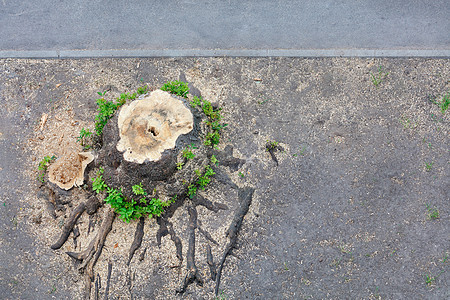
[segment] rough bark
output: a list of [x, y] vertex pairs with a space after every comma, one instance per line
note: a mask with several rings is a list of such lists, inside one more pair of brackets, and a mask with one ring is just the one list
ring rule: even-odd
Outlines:
[[249, 209], [252, 199], [254, 191], [254, 188], [245, 188], [239, 190], [238, 195], [240, 203], [239, 207], [236, 211], [227, 233], [228, 242], [225, 248], [221, 259], [218, 265], [217, 276], [216, 281], [215, 294], [217, 297], [218, 293], [220, 284], [222, 270], [227, 257], [235, 246], [237, 241], [237, 237], [242, 224], [243, 220]]
[[197, 219], [197, 212], [195, 207], [188, 207], [189, 217], [189, 222], [188, 227], [189, 241], [186, 259], [187, 274], [186, 275], [182, 287], [177, 290], [177, 293], [184, 293], [189, 284], [195, 282], [199, 285], [203, 286], [203, 280], [196, 266], [195, 261], [195, 231]]
[[216, 213], [220, 210], [226, 210], [229, 208], [225, 205], [220, 203], [216, 203], [209, 200], [205, 198], [200, 195], [196, 195], [196, 196], [193, 200], [194, 203], [198, 205], [201, 205], [210, 210]]
[[180, 267], [183, 261], [182, 252], [182, 244], [180, 238], [176, 235], [171, 222], [168, 222], [167, 226], [169, 234], [171, 238], [171, 239], [174, 243], [176, 248], [176, 255], [180, 262]]
[[78, 226], [74, 226], [73, 231], [72, 229], [73, 236], [73, 238], [74, 250], [77, 246], [77, 239], [80, 235], [80, 232]]
[[88, 215], [92, 215], [96, 213], [98, 209], [99, 208], [103, 205], [102, 204], [98, 199], [97, 197], [93, 192], [89, 197], [86, 203], [86, 211]]
[[74, 226], [78, 219], [85, 210], [87, 205], [83, 202], [76, 208], [75, 209], [67, 220], [64, 226], [60, 237], [57, 242], [52, 245], [51, 249], [55, 250], [61, 248], [62, 246], [67, 240]]
[[129, 252], [129, 256], [128, 260], [127, 265], [129, 265], [131, 261], [136, 250], [141, 246], [143, 237], [144, 235], [144, 230], [145, 218], [143, 217], [141, 217], [138, 222], [136, 228], [134, 239], [130, 248]]
[[216, 265], [214, 264], [213, 257], [210, 245], [207, 245], [207, 263], [210, 269], [210, 275], [212, 280], [215, 281], [216, 279], [217, 272], [216, 271]]
[[98, 273], [97, 274], [94, 286], [95, 290], [94, 291], [94, 300], [98, 300], [99, 298], [100, 281], [100, 277]]
[[105, 292], [103, 299], [104, 300], [108, 300], [109, 296], [109, 291], [111, 278], [112, 270], [112, 263], [110, 260], [108, 263], [107, 279], [106, 283]]
[[107, 235], [111, 231], [113, 222], [115, 217], [115, 213], [110, 209], [106, 212], [101, 226], [95, 238], [91, 242], [87, 248], [82, 252], [77, 253], [73, 252], [66, 252], [69, 256], [78, 260], [82, 261], [81, 265], [79, 266], [79, 270], [85, 272], [89, 277], [91, 281], [94, 279], [93, 269], [102, 251]]
[[86, 273], [84, 276], [85, 291], [84, 289], [84, 298], [85, 300], [89, 300], [90, 299], [91, 289], [91, 281], [88, 275]]

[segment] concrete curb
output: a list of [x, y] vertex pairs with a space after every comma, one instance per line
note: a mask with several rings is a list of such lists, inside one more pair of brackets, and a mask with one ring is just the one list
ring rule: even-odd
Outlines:
[[450, 58], [450, 49], [429, 50], [409, 49], [307, 49], [253, 49], [216, 49], [212, 50], [202, 49], [184, 49], [138, 50], [130, 50], [125, 49], [121, 50], [39, 50], [33, 51], [11, 50], [0, 50], [0, 58], [23, 58], [62, 59], [85, 58], [110, 58], [175, 57], [407, 57]]

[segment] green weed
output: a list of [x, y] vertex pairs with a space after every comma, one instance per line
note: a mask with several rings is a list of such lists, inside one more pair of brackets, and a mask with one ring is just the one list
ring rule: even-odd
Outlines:
[[161, 88], [161, 90], [166, 91], [184, 98], [187, 98], [187, 95], [189, 91], [189, 88], [187, 83], [180, 81], [172, 81], [164, 84]]
[[304, 147], [300, 150], [299, 154], [302, 156], [306, 155], [304, 153], [306, 149], [306, 147]]
[[385, 72], [382, 67], [383, 66], [379, 66], [377, 74], [370, 73], [371, 77], [371, 80], [375, 87], [378, 87], [381, 83], [387, 76], [389, 73], [390, 72]]
[[440, 108], [442, 113], [444, 114], [447, 111], [450, 104], [450, 93], [447, 93], [443, 98], [440, 104], [439, 105]]
[[218, 165], [218, 161], [216, 157], [214, 156], [216, 155], [212, 155], [210, 159], [211, 163], [215, 165]]
[[269, 101], [270, 100], [272, 99], [269, 98], [267, 98], [261, 101], [257, 101], [259, 102], [257, 103], [261, 105]]
[[97, 108], [98, 113], [95, 117], [95, 129], [97, 136], [101, 136], [103, 132], [103, 129], [109, 119], [112, 118], [115, 112], [118, 108], [124, 104], [124, 103], [119, 102], [115, 103], [111, 101], [106, 101], [103, 97], [96, 100], [97, 105], [98, 109]]
[[204, 190], [211, 180], [210, 177], [215, 174], [215, 173], [212, 168], [208, 165], [205, 169], [205, 174], [202, 176], [200, 176], [196, 183], [201, 190]]
[[188, 190], [187, 194], [190, 199], [193, 199], [196, 194], [197, 190], [197, 186], [195, 184], [191, 184], [188, 186]]
[[77, 137], [77, 142], [82, 142], [83, 140], [84, 139], [90, 137], [92, 135], [92, 131], [91, 133], [90, 131], [85, 129], [86, 128], [82, 128], [80, 132], [79, 137]]
[[177, 169], [180, 170], [183, 168], [184, 163], [182, 162], [178, 162], [177, 165]]
[[443, 122], [443, 118], [439, 118], [434, 114], [432, 113], [430, 116], [433, 122], [438, 123]]
[[431, 163], [425, 163], [425, 169], [428, 173], [429, 172], [432, 170], [433, 162], [429, 162]]
[[216, 295], [215, 300], [224, 300], [228, 299], [228, 297], [222, 289], [217, 296]]
[[440, 218], [440, 214], [438, 209], [436, 207], [432, 207], [428, 204], [426, 204], [426, 207], [428, 211], [428, 219], [431, 220], [435, 220]]
[[125, 104], [127, 100], [135, 100], [137, 96], [137, 95], [136, 91], [135, 93], [123, 93], [117, 98], [117, 102], [121, 104], [121, 105]]
[[44, 182], [44, 177], [50, 163], [56, 159], [56, 156], [52, 155], [54, 156], [46, 156], [39, 162], [38, 169], [39, 174], [38, 175], [38, 180], [42, 182]]
[[435, 283], [435, 282], [438, 278], [444, 271], [441, 271], [440, 273], [435, 276], [434, 276], [430, 273], [431, 274], [426, 274], [424, 275], [425, 281], [426, 284], [430, 286], [431, 285]]
[[87, 130], [84, 128], [82, 128], [78, 137], [77, 138], [77, 142], [80, 142], [84, 149], [86, 150], [92, 147], [88, 144], [88, 140], [92, 135], [93, 134], [91, 131]]
[[377, 286], [376, 285], [374, 294], [375, 298], [380, 298], [379, 291], [379, 287]]
[[200, 170], [195, 170], [195, 172], [198, 177], [197, 181], [195, 183], [191, 183], [188, 187], [188, 191], [187, 194], [190, 199], [193, 199], [199, 189], [204, 190], [211, 181], [211, 177], [215, 174], [214, 170], [208, 165], [204, 168], [204, 172], [203, 176]]
[[55, 292], [56, 292], [57, 289], [54, 285], [51, 290], [50, 289], [48, 293], [51, 294]]
[[196, 107], [201, 106], [202, 102], [202, 99], [197, 97], [198, 96], [194, 96], [192, 101], [190, 101], [190, 103], [193, 108], [198, 108]]
[[102, 178], [104, 170], [100, 168], [96, 176], [93, 180], [93, 190], [98, 193], [107, 190], [107, 195], [104, 201], [112, 207], [122, 220], [128, 223], [132, 220], [136, 220], [142, 216], [160, 216], [166, 207], [167, 207], [177, 199], [173, 198], [166, 202], [162, 201], [158, 198], [152, 198], [148, 199], [148, 194], [142, 185], [142, 183], [132, 186], [132, 191], [136, 196], [140, 196], [138, 200], [132, 199], [126, 199], [121, 190], [108, 187]]
[[140, 87], [138, 87], [137, 92], [137, 94], [141, 95], [146, 93], [150, 90], [149, 89], [147, 85]]
[[132, 188], [132, 192], [136, 195], [143, 195], [143, 196], [147, 195], [147, 193], [144, 189], [142, 185], [142, 183], [141, 183], [137, 185], [133, 185]]
[[220, 140], [220, 135], [216, 130], [215, 132], [209, 133], [206, 135], [204, 143], [207, 146], [215, 146], [219, 144]]
[[441, 110], [442, 114], [446, 114], [444, 113], [448, 110], [450, 103], [450, 93], [446, 93], [448, 94], [444, 95], [441, 101], [436, 101], [436, 97], [432, 96], [429, 97], [429, 101], [433, 103], [434, 104], [438, 105]]
[[103, 177], [104, 169], [100, 167], [98, 171], [97, 170], [97, 175], [93, 180], [92, 188], [96, 193], [100, 193], [106, 190], [107, 186], [103, 179]]
[[408, 118], [403, 116], [400, 120], [400, 122], [406, 130], [407, 129], [413, 129], [417, 127], [418, 126], [416, 122]]
[[115, 113], [121, 106], [125, 104], [127, 100], [135, 100], [137, 96], [137, 93], [123, 93], [117, 98], [115, 103], [112, 101], [105, 100], [104, 96], [106, 91], [102, 93], [100, 92], [97, 93], [102, 97], [96, 100], [98, 114], [95, 117], [95, 130], [97, 135], [100, 136], [102, 135], [103, 129], [109, 119], [113, 117]]
[[136, 220], [143, 216], [160, 216], [164, 211], [164, 209], [174, 202], [176, 198], [173, 198], [166, 202], [161, 200], [158, 197], [147, 199], [147, 192], [143, 189], [142, 184], [132, 186], [133, 192], [136, 196], [143, 196], [137, 201], [134, 199], [126, 199], [121, 189], [107, 188], [107, 196], [104, 201], [111, 206], [123, 221], [128, 223], [132, 220]]
[[271, 149], [276, 149], [278, 147], [279, 143], [279, 142], [267, 140], [266, 143], [267, 141], [266, 150], [269, 151]]
[[294, 156], [292, 157], [297, 157], [298, 155], [303, 156], [305, 155], [306, 146], [303, 146], [297, 155], [297, 153], [292, 155]]
[[182, 156], [188, 160], [190, 160], [194, 158], [195, 158], [195, 154], [192, 153], [191, 148], [188, 147], [188, 148], [183, 149], [182, 154]]
[[425, 282], [427, 285], [431, 285], [436, 279], [436, 277], [432, 277], [431, 273], [430, 275], [426, 275], [424, 276], [425, 278]]
[[214, 109], [212, 103], [208, 101], [203, 99], [204, 98], [194, 96], [193, 101], [189, 102], [193, 108], [200, 108], [207, 117], [207, 119], [205, 122], [210, 128], [212, 132], [208, 133], [205, 138], [204, 143], [207, 146], [217, 147], [220, 141], [220, 131], [229, 125], [227, 124], [221, 123], [222, 117], [220, 112], [222, 108]]

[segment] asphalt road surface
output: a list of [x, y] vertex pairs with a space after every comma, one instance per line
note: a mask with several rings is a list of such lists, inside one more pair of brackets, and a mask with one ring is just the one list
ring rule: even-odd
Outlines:
[[450, 2], [445, 0], [424, 1], [412, 0], [386, 1], [333, 1], [329, 0], [319, 1], [312, 0], [294, 1], [239, 1], [235, 0], [217, 1], [194, 0], [142, 1], [59, 0], [24, 1], [0, 0], [0, 57], [93, 57], [116, 56], [322, 56], [415, 56], [450, 57]]

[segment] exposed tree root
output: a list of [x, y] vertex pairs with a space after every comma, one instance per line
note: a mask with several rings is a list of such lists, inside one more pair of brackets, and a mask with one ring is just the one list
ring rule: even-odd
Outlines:
[[162, 237], [167, 236], [165, 235], [169, 234], [171, 239], [174, 243], [176, 248], [176, 255], [180, 262], [179, 266], [175, 266], [177, 267], [181, 266], [181, 265], [183, 261], [182, 252], [182, 244], [180, 238], [178, 237], [173, 229], [173, 226], [171, 222], [166, 219], [166, 215], [161, 217], [157, 218], [157, 222], [160, 226], [156, 235], [157, 241], [158, 246], [160, 246]]
[[94, 229], [95, 224], [94, 219], [94, 215], [90, 215], [89, 218], [88, 229], [87, 233], [88, 235], [91, 231], [92, 230]]
[[86, 211], [88, 215], [92, 215], [97, 212], [98, 208], [102, 206], [102, 203], [100, 202], [95, 194], [91, 194], [93, 195], [90, 195], [86, 203]]
[[91, 289], [91, 281], [88, 275], [86, 273], [84, 276], [85, 289], [84, 292], [84, 298], [85, 300], [89, 300], [90, 299]]
[[130, 297], [130, 300], [132, 300], [134, 299], [132, 291], [133, 287], [133, 282], [135, 277], [135, 273], [134, 272], [132, 277], [131, 275], [131, 271], [129, 270], [127, 271], [126, 280], [126, 286], [127, 286]]
[[77, 260], [82, 261], [88, 257], [91, 250], [92, 249], [93, 249], [96, 242], [97, 236], [90, 242], [90, 243], [86, 249], [84, 251], [80, 252], [66, 252], [66, 254], [73, 258]]
[[171, 239], [174, 243], [176, 247], [176, 255], [180, 262], [180, 267], [183, 261], [182, 252], [182, 244], [180, 238], [176, 235], [171, 222], [167, 221], [168, 227], [168, 231], [170, 235]]
[[161, 246], [161, 241], [162, 237], [163, 237], [170, 233], [169, 232], [167, 226], [167, 222], [168, 222], [165, 217], [158, 217], [157, 220], [157, 222], [159, 226], [158, 230], [156, 234], [157, 244], [159, 246]]
[[99, 290], [101, 287], [100, 277], [98, 273], [97, 274], [94, 286], [95, 286], [94, 296], [94, 300], [98, 300], [99, 298]]
[[225, 185], [229, 185], [230, 187], [234, 189], [238, 189], [238, 187], [231, 179], [226, 172], [225, 172], [220, 168], [216, 166], [213, 166], [213, 169], [215, 173], [214, 178], [216, 180], [221, 183]]
[[216, 279], [217, 272], [216, 271], [216, 267], [213, 260], [213, 256], [212, 254], [210, 245], [207, 245], [207, 263], [210, 269], [210, 272], [211, 278], [214, 282]]
[[72, 232], [73, 232], [73, 236], [74, 250], [77, 246], [77, 239], [80, 235], [80, 230], [79, 232], [78, 226], [74, 226]]
[[269, 148], [268, 151], [271, 156], [272, 160], [276, 163], [277, 167], [279, 163], [277, 157], [275, 156], [276, 148]]
[[46, 209], [48, 213], [52, 218], [54, 221], [56, 218], [55, 207], [54, 203], [50, 202], [51, 201], [46, 201]]
[[71, 200], [62, 200], [63, 196], [64, 198], [72, 194], [72, 191], [70, 190], [67, 191], [60, 188], [55, 184], [52, 183], [48, 181], [48, 177], [47, 176], [46, 186], [49, 192], [49, 201], [53, 203], [57, 209], [57, 210], [61, 210], [64, 211], [65, 209], [64, 205], [69, 204]]
[[189, 238], [189, 242], [186, 261], [187, 261], [187, 274], [184, 280], [183, 285], [180, 289], [177, 290], [177, 293], [184, 293], [188, 285], [196, 281], [198, 285], [203, 286], [203, 280], [195, 264], [195, 231], [197, 220], [197, 212], [195, 207], [188, 207], [189, 217], [189, 222], [188, 226]]
[[200, 220], [197, 220], [197, 228], [201, 234], [202, 233], [205, 237], [206, 239], [218, 246], [220, 244], [215, 240], [213, 239], [211, 235], [207, 231], [202, 229], [201, 227], [201, 223]]
[[128, 260], [127, 265], [129, 265], [132, 259], [135, 252], [141, 245], [144, 233], [144, 229], [145, 219], [144, 217], [141, 217], [136, 227], [135, 236], [129, 251], [129, 256]]
[[143, 261], [144, 260], [147, 249], [148, 248], [144, 248], [144, 249], [141, 253], [139, 257], [139, 261]]
[[62, 246], [67, 240], [74, 226], [78, 219], [85, 210], [87, 205], [83, 202], [76, 208], [75, 209], [70, 216], [65, 224], [60, 237], [56, 243], [51, 246], [51, 249], [55, 250], [61, 248]]
[[245, 160], [240, 159], [233, 156], [233, 148], [231, 145], [227, 145], [223, 151], [213, 150], [212, 149], [212, 154], [214, 154], [218, 160], [219, 161], [219, 165], [229, 167], [231, 170], [236, 171], [245, 163]]
[[110, 283], [112, 271], [112, 264], [110, 260], [108, 263], [108, 269], [107, 280], [105, 289], [105, 293], [103, 298], [104, 300], [108, 300], [109, 294]]
[[106, 213], [101, 226], [95, 238], [91, 242], [87, 248], [82, 252], [77, 253], [73, 252], [65, 252], [71, 257], [83, 261], [79, 268], [80, 271], [85, 271], [92, 282], [94, 278], [93, 269], [101, 253], [104, 243], [109, 232], [111, 231], [113, 222], [115, 217], [115, 213], [110, 208]]
[[216, 282], [215, 293], [216, 297], [218, 294], [221, 276], [222, 271], [225, 261], [227, 257], [235, 246], [237, 240], [237, 236], [242, 224], [243, 220], [249, 209], [252, 199], [255, 188], [248, 188], [239, 189], [238, 194], [239, 201], [240, 205], [235, 214], [233, 219], [227, 232], [227, 236], [229, 240], [226, 246], [221, 259], [218, 265], [217, 275]]
[[196, 205], [200, 205], [216, 213], [220, 210], [226, 210], [229, 208], [224, 204], [220, 203], [216, 203], [209, 200], [205, 198], [200, 195], [197, 195], [193, 200]]
[[273, 143], [267, 143], [266, 145], [266, 149], [269, 153], [270, 154], [272, 159], [276, 164], [278, 167], [279, 163], [277, 157], [275, 155], [276, 152], [279, 151], [283, 151], [284, 149], [284, 148], [278, 145], [275, 146]]

